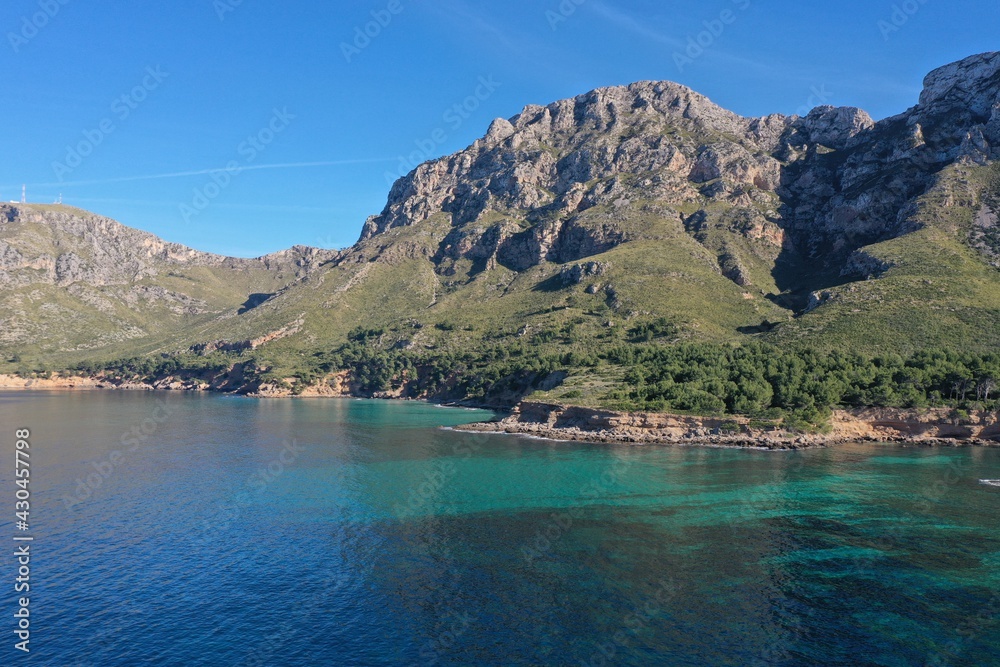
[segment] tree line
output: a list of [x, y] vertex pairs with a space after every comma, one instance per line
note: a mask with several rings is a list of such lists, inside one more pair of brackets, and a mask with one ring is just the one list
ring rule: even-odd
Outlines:
[[[882, 407], [905, 408], [950, 407], [960, 410], [1000, 408], [1000, 356], [934, 348], [904, 356], [896, 354], [868, 356], [851, 352], [779, 347], [771, 344], [664, 343], [660, 336], [668, 327], [657, 321], [651, 328], [633, 331], [629, 341], [599, 347], [539, 346], [535, 340], [507, 340], [472, 350], [383, 348], [380, 330], [357, 331], [337, 349], [314, 352], [298, 369], [293, 390], [319, 381], [333, 373], [347, 371], [358, 393], [369, 395], [402, 390], [404, 396], [449, 400], [481, 401], [495, 405], [511, 404], [541, 387], [551, 389], [564, 374], [600, 374], [613, 379], [613, 388], [597, 398], [597, 402], [616, 409], [722, 415], [742, 415], [763, 419], [780, 419], [807, 424], [822, 424], [837, 407]], [[245, 372], [256, 373], [268, 382], [283, 382], [276, 372], [246, 353], [215, 353], [207, 357], [192, 355], [164, 358], [135, 358], [104, 364], [80, 364], [74, 371], [90, 374], [105, 372], [124, 379], [154, 379], [166, 376], [194, 376], [226, 371], [239, 359]], [[565, 397], [579, 397], [579, 392], [566, 392]]]

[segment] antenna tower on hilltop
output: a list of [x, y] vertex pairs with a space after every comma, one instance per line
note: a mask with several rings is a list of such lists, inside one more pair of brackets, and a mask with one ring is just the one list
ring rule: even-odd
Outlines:
[[24, 204], [26, 203], [26, 185], [22, 185], [22, 192], [21, 203]]

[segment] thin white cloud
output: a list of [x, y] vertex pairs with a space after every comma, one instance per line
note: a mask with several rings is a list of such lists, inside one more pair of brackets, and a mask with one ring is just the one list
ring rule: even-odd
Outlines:
[[611, 7], [602, 2], [591, 0], [589, 7], [599, 15], [623, 28], [641, 36], [666, 45], [674, 49], [679, 49], [685, 46], [683, 41], [653, 28], [636, 19], [633, 15], [625, 11]]
[[[84, 186], [110, 184], [137, 181], [157, 180], [215, 174], [226, 170], [225, 166], [216, 168], [148, 175], [129, 176], [105, 179], [57, 182], [45, 183], [28, 183], [28, 187], [36, 188], [41, 187], [61, 187]], [[308, 168], [391, 162], [399, 158], [374, 158], [367, 159], [270, 164], [238, 166], [240, 171]], [[21, 186], [6, 185], [1, 187], [8, 189]]]
[[[637, 18], [631, 13], [608, 5], [598, 0], [591, 0], [582, 7], [590, 9], [602, 17], [624, 29], [646, 39], [664, 45], [677, 52], [683, 53], [688, 46], [687, 35], [676, 37], [654, 28]], [[713, 59], [733, 65], [756, 69], [765, 72], [773, 70], [773, 66], [725, 51], [713, 45], [704, 51], [704, 58]]]
[[524, 52], [523, 45], [514, 41], [509, 33], [503, 29], [485, 13], [482, 7], [471, 5], [463, 0], [441, 0], [421, 6], [442, 19], [449, 21], [460, 28], [457, 34], [464, 35], [478, 31], [490, 35], [495, 38], [502, 47], [512, 52]]
[[[335, 206], [324, 207], [316, 206], [278, 205], [256, 204], [231, 204], [222, 202], [213, 204], [213, 208], [250, 211], [261, 210], [288, 212], [313, 213], [323, 213], [342, 212], [343, 208]], [[65, 198], [64, 203], [71, 206], [76, 205], [103, 204], [125, 204], [135, 206], [144, 206], [157, 208], [168, 207], [174, 207], [178, 206], [178, 201], [162, 201], [135, 199], [109, 198], [74, 198]]]

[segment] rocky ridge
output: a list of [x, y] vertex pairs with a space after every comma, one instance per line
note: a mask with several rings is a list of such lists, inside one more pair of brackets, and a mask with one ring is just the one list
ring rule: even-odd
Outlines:
[[85, 351], [145, 338], [154, 333], [182, 329], [193, 319], [248, 311], [339, 258], [340, 252], [300, 246], [254, 259], [233, 258], [198, 251], [125, 226], [113, 220], [66, 206], [0, 204], [0, 345], [38, 345], [46, 351]]
[[171, 267], [199, 266], [224, 268], [235, 271], [253, 269], [288, 272], [295, 278], [301, 278], [325, 263], [337, 259], [339, 252], [301, 246], [253, 259], [227, 257], [199, 251], [163, 240], [150, 233], [128, 227], [108, 218], [63, 206], [39, 207], [30, 205], [0, 204], [0, 287], [20, 286], [39, 283], [66, 286], [78, 283], [100, 286], [136, 283], [169, 271]]
[[1000, 157], [1000, 53], [986, 53], [937, 69], [928, 75], [918, 104], [903, 114], [877, 122], [859, 108], [821, 106], [804, 117], [775, 115], [747, 119], [725, 110], [685, 86], [667, 82], [644, 82], [602, 89], [545, 106], [529, 105], [511, 119], [495, 119], [486, 135], [462, 152], [423, 164], [393, 186], [385, 210], [367, 220], [360, 240], [376, 240], [391, 229], [419, 225], [442, 215], [450, 228], [439, 240], [435, 258], [440, 273], [450, 274], [457, 260], [467, 259], [482, 271], [500, 265], [521, 271], [544, 262], [566, 263], [603, 252], [642, 235], [622, 222], [627, 213], [645, 207], [682, 220], [689, 232], [719, 255], [719, 270], [741, 285], [750, 283], [743, 266], [758, 260], [730, 243], [712, 243], [709, 237], [715, 228], [761, 243], [761, 260], [795, 262], [842, 277], [857, 279], [880, 268], [855, 254], [860, 248], [916, 230], [917, 199], [933, 186], [937, 173], [948, 164], [985, 164]]

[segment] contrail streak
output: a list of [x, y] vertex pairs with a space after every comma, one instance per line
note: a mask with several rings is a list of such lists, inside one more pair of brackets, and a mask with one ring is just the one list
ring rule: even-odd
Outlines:
[[[49, 183], [29, 183], [28, 187], [50, 187], [99, 185], [134, 181], [153, 180], [207, 175], [226, 170], [225, 166], [219, 168], [149, 175], [131, 176], [108, 179], [57, 182]], [[288, 163], [239, 166], [239, 171], [321, 167], [350, 165], [393, 161], [398, 158], [376, 158], [372, 159], [343, 160], [333, 161]], [[7, 188], [14, 186], [3, 186]]]

